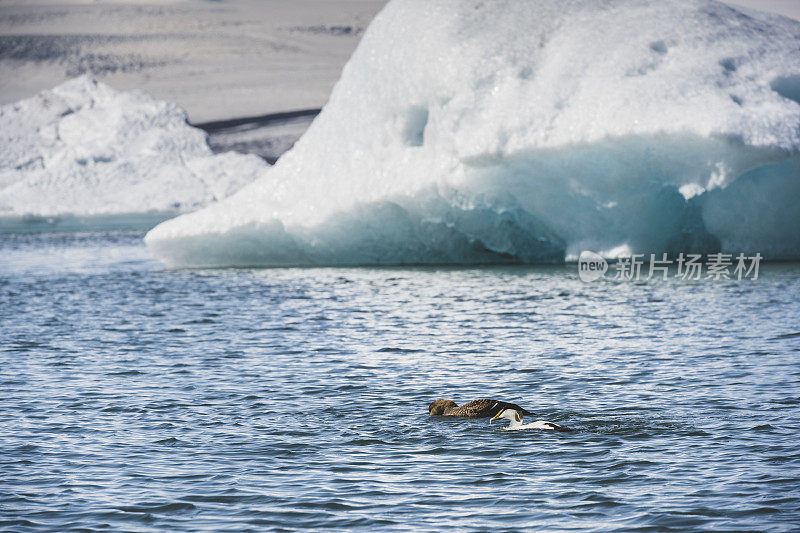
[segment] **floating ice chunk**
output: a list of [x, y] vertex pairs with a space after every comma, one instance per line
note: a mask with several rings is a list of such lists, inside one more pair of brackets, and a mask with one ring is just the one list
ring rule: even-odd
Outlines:
[[119, 92], [88, 77], [80, 77], [18, 103], [0, 107], [0, 217], [7, 220], [22, 216], [99, 215], [142, 213], [157, 211], [178, 213], [193, 210], [228, 196], [256, 178], [268, 166], [257, 157], [233, 153], [213, 155], [207, 145], [205, 133], [187, 124], [185, 113], [175, 105], [155, 100], [143, 92]]
[[770, 257], [800, 257], [795, 238], [779, 220], [791, 220], [796, 210], [771, 197], [758, 204], [780, 210], [773, 216], [725, 226], [723, 198], [732, 202], [728, 209], [752, 209], [744, 187], [732, 187], [749, 172], [782, 173], [770, 193], [792, 196], [800, 186], [800, 177], [789, 160], [800, 152], [800, 106], [795, 99], [795, 81], [800, 73], [800, 22], [754, 11], [743, 12], [713, 0], [575, 0], [563, 1], [393, 0], [374, 20], [342, 74], [330, 100], [302, 139], [264, 176], [224, 202], [164, 223], [148, 234], [146, 241], [158, 258], [173, 265], [322, 264], [561, 261], [584, 250], [628, 250], [632, 253], [736, 251], [743, 242], [730, 232], [745, 231], [742, 224], [754, 224], [747, 242], [774, 252]]

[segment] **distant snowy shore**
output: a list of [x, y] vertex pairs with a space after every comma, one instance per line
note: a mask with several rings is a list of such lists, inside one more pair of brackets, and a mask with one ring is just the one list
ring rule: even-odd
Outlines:
[[162, 100], [173, 102], [185, 109], [193, 123], [318, 107], [325, 103], [336, 80], [371, 19], [384, 4], [384, 0], [240, 0], [209, 1], [188, 0], [2, 0], [0, 10], [0, 104], [12, 103], [86, 73], [120, 90], [142, 89]]

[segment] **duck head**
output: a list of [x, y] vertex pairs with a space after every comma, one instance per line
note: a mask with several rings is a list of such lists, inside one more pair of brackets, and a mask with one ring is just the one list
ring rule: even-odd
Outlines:
[[454, 401], [445, 399], [437, 399], [429, 405], [429, 415], [443, 415], [446, 409], [451, 408], [457, 407], [457, 405]]
[[514, 409], [504, 409], [493, 417], [490, 422], [500, 419], [506, 419], [510, 420], [513, 424], [517, 424], [521, 423], [523, 419], [523, 415], [518, 411]]

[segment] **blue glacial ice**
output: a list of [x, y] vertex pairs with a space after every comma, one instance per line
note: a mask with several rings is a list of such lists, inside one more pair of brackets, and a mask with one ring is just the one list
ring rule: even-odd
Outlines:
[[295, 147], [253, 183], [222, 202], [160, 224], [147, 235], [146, 242], [155, 255], [169, 265], [268, 265], [562, 262], [589, 248], [611, 257], [629, 253], [692, 252], [760, 252], [769, 259], [800, 257], [800, 22], [772, 14], [740, 10], [712, 0], [572, 0], [564, 1], [392, 0], [374, 20], [343, 72], [327, 105]]

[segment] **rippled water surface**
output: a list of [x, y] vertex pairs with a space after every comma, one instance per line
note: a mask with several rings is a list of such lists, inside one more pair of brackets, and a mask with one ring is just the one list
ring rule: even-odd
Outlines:
[[[573, 267], [200, 270], [164, 270], [147, 255], [139, 234], [0, 236], [0, 527], [20, 531], [42, 529], [184, 530], [334, 528], [441, 530], [448, 526], [466, 529], [748, 529], [790, 531], [800, 522], [800, 265], [764, 265], [756, 282], [580, 282]], [[574, 427], [574, 432], [503, 431], [504, 423], [429, 417], [425, 406], [439, 396], [460, 402], [486, 396], [517, 402], [543, 418]]]

